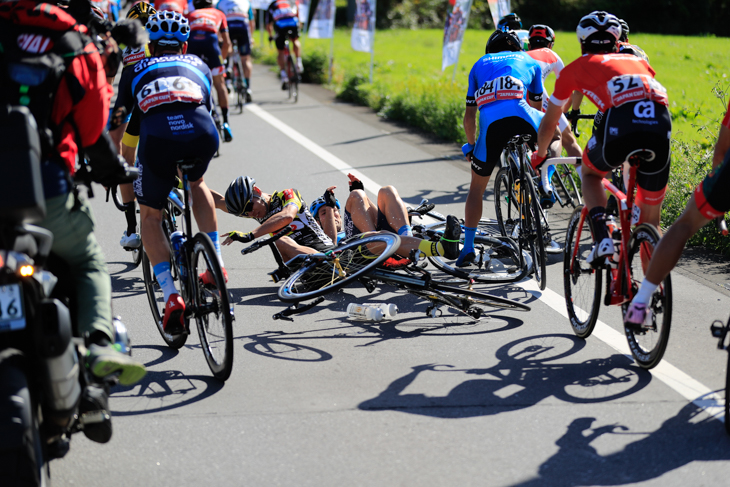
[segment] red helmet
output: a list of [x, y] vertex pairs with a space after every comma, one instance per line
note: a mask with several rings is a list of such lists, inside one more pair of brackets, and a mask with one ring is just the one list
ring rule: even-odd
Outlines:
[[537, 24], [530, 27], [529, 31], [528, 36], [531, 42], [533, 38], [538, 39], [543, 39], [549, 43], [553, 43], [555, 40], [555, 34], [552, 28], [546, 25], [541, 24]]

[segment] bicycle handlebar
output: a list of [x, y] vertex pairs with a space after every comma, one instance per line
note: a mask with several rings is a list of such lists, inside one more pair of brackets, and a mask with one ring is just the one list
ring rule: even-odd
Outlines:
[[277, 233], [270, 237], [258, 240], [254, 242], [249, 246], [241, 250], [241, 255], [246, 255], [255, 251], [259, 249], [264, 246], [274, 242], [282, 237], [287, 235], [291, 232], [291, 228], [288, 226], [276, 232]]

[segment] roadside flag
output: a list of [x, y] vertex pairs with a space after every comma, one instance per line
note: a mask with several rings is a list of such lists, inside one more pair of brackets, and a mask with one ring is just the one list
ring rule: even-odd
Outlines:
[[335, 0], [319, 0], [312, 18], [309, 25], [308, 36], [311, 38], [332, 38], [334, 29], [335, 5]]
[[351, 45], [354, 50], [364, 52], [372, 52], [375, 32], [375, 18], [376, 0], [357, 0], [357, 9], [351, 39]]
[[505, 16], [511, 12], [511, 0], [488, 0], [488, 3], [494, 24], [495, 29], [500, 19], [501, 19]]
[[444, 30], [442, 58], [442, 72], [449, 66], [458, 63], [459, 54], [468, 21], [472, 0], [455, 0], [454, 7], [447, 17]]

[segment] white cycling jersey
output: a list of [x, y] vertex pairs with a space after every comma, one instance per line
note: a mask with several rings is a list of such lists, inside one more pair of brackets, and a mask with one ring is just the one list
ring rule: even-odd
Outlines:
[[250, 0], [220, 0], [216, 6], [217, 9], [225, 13], [228, 24], [232, 21], [244, 22], [247, 27], [250, 21], [249, 15], [251, 8]]

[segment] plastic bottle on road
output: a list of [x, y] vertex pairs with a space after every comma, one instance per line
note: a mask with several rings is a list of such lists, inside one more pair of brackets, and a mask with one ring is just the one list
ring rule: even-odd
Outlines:
[[380, 321], [384, 319], [385, 315], [384, 311], [382, 309], [366, 305], [361, 305], [354, 303], [348, 304], [347, 312], [348, 318], [356, 320], [371, 321]]
[[394, 318], [398, 312], [398, 308], [396, 304], [390, 303], [379, 303], [375, 304], [368, 305], [383, 310], [384, 316], [385, 318], [390, 319]]

